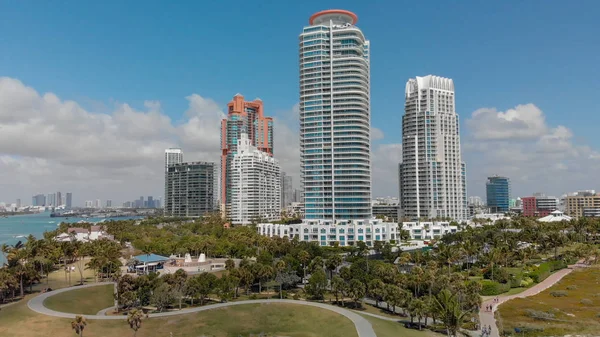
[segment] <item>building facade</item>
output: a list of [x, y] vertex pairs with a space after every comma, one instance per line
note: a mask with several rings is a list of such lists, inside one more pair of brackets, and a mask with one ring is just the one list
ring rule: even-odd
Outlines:
[[260, 235], [271, 237], [286, 237], [290, 239], [296, 238], [300, 241], [317, 243], [321, 246], [330, 246], [334, 245], [345, 246], [352, 246], [361, 241], [372, 247], [376, 241], [398, 243], [401, 238], [401, 230], [406, 230], [411, 240], [427, 240], [438, 239], [444, 235], [457, 232], [458, 228], [446, 222], [405, 222], [399, 227], [397, 223], [387, 222], [376, 219], [370, 220], [339, 220], [335, 223], [330, 220], [306, 220], [300, 224], [283, 225], [279, 224], [257, 224], [257, 230]]
[[65, 205], [66, 209], [71, 209], [72, 207], [72, 194], [71, 192], [67, 192], [66, 194], [65, 201]]
[[402, 161], [399, 167], [400, 189], [400, 205], [402, 217], [411, 219], [449, 217], [459, 221], [467, 218], [466, 168], [461, 155], [459, 124], [459, 118], [455, 108], [455, 91], [452, 79], [429, 75], [412, 79], [406, 83], [405, 98], [405, 113], [402, 118]]
[[200, 162], [189, 162], [169, 165], [167, 171], [166, 184], [165, 207], [165, 214], [173, 216], [188, 217], [199, 217], [211, 212], [215, 211], [214, 198], [214, 163]]
[[46, 196], [42, 194], [38, 194], [32, 197], [32, 206], [45, 206], [46, 204]]
[[370, 44], [356, 24], [358, 19], [354, 13], [342, 10], [326, 10], [312, 15], [299, 38], [300, 78], [300, 140], [301, 162], [301, 187], [303, 191], [304, 215], [306, 219], [342, 220], [353, 219], [370, 219], [371, 213], [370, 110]]
[[587, 192], [579, 192], [575, 195], [571, 195], [566, 197], [565, 202], [565, 214], [572, 217], [584, 217], [582, 216], [591, 217], [600, 216], [600, 194], [598, 194]]
[[227, 117], [221, 121], [221, 177], [220, 181], [221, 203], [227, 206], [231, 193], [231, 189], [233, 182], [229, 173], [229, 169], [234, 156], [237, 152], [238, 141], [242, 133], [246, 133], [251, 145], [256, 147], [260, 151], [265, 152], [272, 157], [274, 149], [273, 142], [273, 119], [264, 115], [263, 101], [257, 98], [253, 101], [245, 101], [243, 96], [239, 93], [234, 96], [232, 101], [228, 103], [228, 113]]
[[278, 161], [269, 154], [261, 151], [251, 144], [247, 134], [241, 133], [238, 141], [236, 152], [229, 168], [229, 175], [231, 179], [230, 195], [227, 207], [227, 216], [233, 224], [247, 225], [259, 220], [275, 221], [280, 219], [281, 209], [281, 171]]
[[290, 239], [297, 237], [299, 241], [311, 242], [315, 242], [322, 246], [328, 246], [336, 244], [342, 246], [350, 246], [354, 245], [359, 241], [363, 241], [369, 246], [373, 246], [375, 241], [389, 242], [398, 240], [398, 225], [394, 223], [382, 222], [384, 221], [376, 219], [366, 220], [335, 220], [309, 220], [307, 219], [300, 224], [285, 225], [273, 224], [257, 224], [257, 230], [260, 235], [272, 237], [276, 236], [281, 237], [287, 237]]
[[[169, 195], [171, 195], [170, 191], [168, 190], [169, 186], [167, 183], [168, 181], [168, 169], [170, 165], [180, 164], [183, 163], [183, 153], [182, 149], [178, 148], [170, 148], [165, 150], [164, 164], [165, 180], [165, 186], [164, 193], [165, 199]], [[141, 207], [137, 199], [131, 207]]]
[[489, 177], [486, 183], [486, 189], [487, 205], [490, 209], [492, 213], [504, 213], [509, 211], [510, 207], [510, 182], [509, 178], [505, 177], [497, 176]]
[[545, 217], [551, 214], [558, 209], [559, 205], [559, 201], [557, 197], [547, 196], [541, 193], [535, 193], [534, 196], [521, 198], [522, 208], [523, 212], [521, 213], [525, 216], [534, 217]]
[[294, 202], [294, 193], [292, 181], [292, 177], [285, 174], [287, 173], [283, 172], [281, 174], [281, 207], [282, 209], [288, 206], [293, 202]]

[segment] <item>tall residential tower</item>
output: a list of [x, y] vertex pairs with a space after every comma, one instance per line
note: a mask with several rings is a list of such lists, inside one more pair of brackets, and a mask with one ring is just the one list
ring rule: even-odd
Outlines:
[[402, 162], [399, 167], [400, 185], [400, 212], [402, 217], [413, 219], [424, 218], [451, 218], [455, 220], [467, 219], [466, 168], [461, 156], [459, 125], [459, 117], [455, 109], [455, 91], [452, 79], [430, 75], [407, 80], [405, 93], [405, 113], [402, 119]]
[[355, 26], [358, 19], [354, 13], [343, 10], [325, 10], [312, 15], [299, 38], [300, 76], [300, 139], [301, 161], [301, 182], [304, 192], [304, 213], [306, 219], [367, 219], [371, 217], [371, 172], [370, 149], [370, 45], [360, 29]]
[[227, 205], [228, 217], [233, 224], [241, 224], [246, 225], [258, 220], [275, 221], [280, 219], [281, 207], [281, 171], [278, 161], [268, 154], [251, 145], [247, 134], [241, 133], [238, 141], [237, 152], [234, 156], [229, 169], [232, 182], [229, 201]]
[[165, 175], [165, 190], [164, 194], [165, 198], [165, 205], [166, 203], [166, 199], [170, 195], [174, 194], [169, 192], [168, 175], [168, 170], [169, 166], [183, 163], [183, 151], [179, 148], [170, 148], [165, 150], [165, 165], [164, 169]]
[[232, 179], [229, 172], [232, 160], [237, 151], [238, 141], [243, 133], [247, 134], [251, 146], [255, 146], [258, 150], [266, 153], [271, 156], [273, 155], [273, 121], [272, 117], [264, 117], [263, 101], [257, 98], [253, 101], [245, 101], [241, 94], [236, 94], [231, 102], [228, 103], [228, 116], [221, 121], [221, 177], [220, 181], [221, 205], [227, 205], [231, 196]]

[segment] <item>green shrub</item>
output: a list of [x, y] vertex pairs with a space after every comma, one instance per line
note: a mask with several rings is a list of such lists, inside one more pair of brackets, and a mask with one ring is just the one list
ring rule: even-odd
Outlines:
[[530, 277], [537, 283], [541, 282], [547, 278], [550, 274], [551, 272], [551, 268], [550, 264], [547, 262], [541, 264], [531, 272], [527, 275]]
[[487, 269], [483, 275], [485, 279], [492, 280], [501, 283], [506, 283], [510, 282], [511, 278], [510, 274], [503, 268], [500, 267], [496, 265], [493, 268], [493, 279], [492, 276], [492, 268]]
[[553, 291], [549, 293], [551, 294], [550, 295], [554, 297], [565, 297], [569, 294], [568, 293], [567, 291]]
[[293, 298], [292, 296], [293, 300], [299, 300], [300, 297], [299, 297], [298, 293], [294, 293]]
[[253, 294], [249, 296], [249, 299], [254, 300], [258, 299], [258, 295], [257, 294]]
[[523, 280], [523, 276], [522, 272], [511, 276], [510, 284], [511, 288], [514, 288], [521, 287], [521, 283]]
[[510, 290], [510, 283], [499, 283], [494, 281], [483, 279], [485, 280], [481, 280], [482, 288], [480, 294], [484, 296], [492, 296], [501, 294], [506, 292]]
[[526, 309], [525, 311], [527, 315], [528, 316], [535, 319], [542, 320], [547, 320], [552, 319], [556, 316], [553, 313], [541, 311], [530, 309]]
[[582, 304], [585, 305], [593, 305], [593, 304], [592, 300], [585, 298], [587, 299], [583, 299], [579, 302]]
[[520, 286], [523, 287], [527, 287], [531, 286], [534, 282], [534, 280], [530, 277], [524, 277], [521, 281]]
[[577, 286], [575, 285], [570, 285], [565, 288], [568, 290], [576, 290], [577, 288]]

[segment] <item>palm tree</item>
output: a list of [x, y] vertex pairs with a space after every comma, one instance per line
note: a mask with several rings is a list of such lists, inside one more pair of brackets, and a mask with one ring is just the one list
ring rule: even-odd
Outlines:
[[234, 260], [230, 259], [227, 259], [225, 262], [225, 267], [227, 271], [230, 271], [234, 269], [235, 268], [235, 264]]
[[330, 273], [330, 279], [334, 278], [333, 277], [333, 273], [341, 264], [342, 263], [342, 259], [340, 255], [336, 254], [335, 254], [328, 259], [327, 258], [326, 265], [327, 269]]
[[409, 307], [409, 311], [411, 315], [411, 318], [416, 317], [418, 322], [419, 330], [422, 330], [421, 321], [423, 317], [426, 313], [427, 309], [426, 303], [420, 298], [414, 298], [410, 303]]
[[138, 309], [134, 309], [130, 311], [128, 315], [127, 322], [132, 330], [134, 331], [134, 337], [136, 336], [138, 330], [141, 328], [142, 324], [143, 312]]
[[304, 280], [306, 279], [306, 270], [307, 264], [310, 259], [310, 255], [307, 251], [303, 250], [301, 251], [300, 251], [298, 255], [298, 259], [302, 264], [304, 274], [303, 275], [302, 281], [304, 284]]
[[462, 309], [456, 294], [447, 289], [443, 289], [435, 299], [435, 310], [446, 328], [447, 336], [456, 336], [457, 331], [461, 328], [464, 317], [470, 312]]
[[[285, 261], [281, 260], [279, 260], [275, 263], [274, 267], [274, 271], [275, 271], [277, 276], [281, 275], [286, 268], [286, 264]], [[281, 281], [279, 285], [280, 295], [280, 299], [282, 299], [282, 288], [283, 284]]]
[[83, 336], [83, 332], [87, 324], [86, 318], [80, 315], [77, 315], [73, 321], [71, 322], [71, 326], [74, 331], [81, 337]]

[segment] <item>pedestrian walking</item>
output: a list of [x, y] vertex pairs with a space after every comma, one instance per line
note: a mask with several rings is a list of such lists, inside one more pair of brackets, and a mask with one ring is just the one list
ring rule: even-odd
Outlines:
[[491, 334], [492, 329], [491, 325], [489, 325], [488, 330], [488, 334]]

